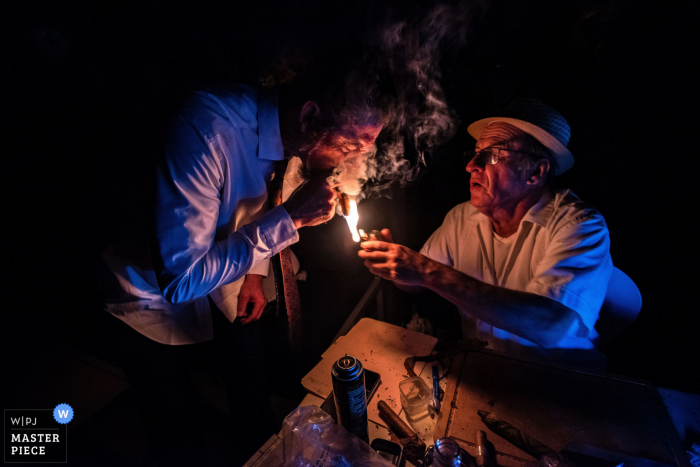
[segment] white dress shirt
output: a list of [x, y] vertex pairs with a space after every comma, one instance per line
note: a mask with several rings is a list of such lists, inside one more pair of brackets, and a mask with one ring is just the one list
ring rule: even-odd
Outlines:
[[195, 93], [175, 121], [163, 161], [157, 166], [156, 240], [151, 249], [154, 267], [141, 267], [130, 258], [121, 257], [113, 247], [105, 251], [103, 258], [116, 277], [122, 289], [121, 298], [107, 303], [107, 310], [142, 334], [158, 342], [175, 345], [206, 341], [213, 338], [208, 294], [232, 322], [235, 318], [239, 291], [246, 273], [266, 275], [269, 267], [269, 258], [300, 238], [293, 223], [282, 205], [267, 212], [267, 186], [274, 171], [274, 162], [284, 159], [275, 96], [244, 86]]
[[428, 240], [421, 250], [422, 254], [484, 282], [514, 290], [529, 292], [556, 300], [576, 312], [580, 318], [571, 327], [556, 349], [545, 349], [522, 337], [509, 333], [470, 316], [466, 310], [460, 310], [466, 337], [474, 336], [488, 341], [491, 347], [522, 358], [568, 363], [602, 370], [606, 363], [605, 357], [592, 345], [597, 336], [594, 326], [604, 299], [609, 278], [612, 272], [612, 262], [609, 252], [610, 240], [605, 220], [598, 211], [578, 198], [570, 190], [560, 190], [553, 193], [548, 193], [528, 211], [521, 222], [505, 261], [500, 266], [494, 255], [494, 234], [491, 221], [468, 202], [458, 205], [449, 212], [442, 225]]

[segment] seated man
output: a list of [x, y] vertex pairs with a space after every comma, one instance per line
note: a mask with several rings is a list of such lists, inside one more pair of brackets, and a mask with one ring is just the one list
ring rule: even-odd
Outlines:
[[594, 328], [612, 270], [609, 235], [605, 221], [597, 210], [580, 200], [569, 190], [552, 190], [550, 181], [573, 166], [573, 156], [566, 146], [570, 136], [569, 125], [560, 114], [537, 100], [521, 99], [513, 102], [500, 117], [483, 119], [469, 126], [468, 131], [478, 140], [466, 169], [471, 175], [470, 184], [471, 200], [452, 208], [441, 226], [428, 240], [419, 253], [392, 242], [389, 230], [382, 231], [388, 242], [365, 241], [359, 254], [374, 274], [393, 281], [403, 290], [414, 291], [429, 288], [459, 307], [465, 338], [474, 337], [489, 341], [490, 347], [517, 358], [554, 362], [601, 370], [605, 367], [606, 359], [592, 344], [598, 334]]

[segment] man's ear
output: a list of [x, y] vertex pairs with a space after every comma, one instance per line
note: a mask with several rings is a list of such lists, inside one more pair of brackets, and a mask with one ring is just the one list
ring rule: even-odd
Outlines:
[[544, 183], [551, 168], [550, 162], [546, 159], [542, 159], [537, 162], [535, 169], [528, 179], [526, 184], [532, 184], [534, 185]]
[[311, 101], [307, 101], [303, 106], [300, 113], [300, 117], [301, 131], [306, 132], [308, 128], [310, 128], [315, 118], [317, 118], [320, 113], [320, 108], [315, 102]]

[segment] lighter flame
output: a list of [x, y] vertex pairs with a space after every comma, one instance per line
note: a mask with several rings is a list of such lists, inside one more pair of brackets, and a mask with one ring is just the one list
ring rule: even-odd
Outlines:
[[350, 199], [349, 202], [350, 207], [350, 211], [348, 215], [344, 216], [348, 224], [350, 231], [352, 235], [353, 241], [358, 242], [360, 241], [360, 236], [357, 230], [357, 226], [359, 218], [359, 215], [356, 202], [354, 199]]

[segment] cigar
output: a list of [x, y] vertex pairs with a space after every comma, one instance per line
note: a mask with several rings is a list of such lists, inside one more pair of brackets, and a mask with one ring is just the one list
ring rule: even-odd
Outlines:
[[416, 437], [423, 450], [425, 448], [425, 444], [409, 426], [383, 401], [379, 401], [377, 405], [379, 411], [385, 421], [389, 424], [389, 428], [396, 434], [399, 439]]
[[485, 432], [481, 430], [476, 430], [476, 440], [475, 444], [476, 448], [476, 455], [475, 459], [477, 467], [486, 467], [494, 465], [492, 453], [488, 446], [488, 442], [487, 437]]
[[492, 413], [479, 410], [478, 414], [489, 429], [525, 452], [539, 460], [545, 455], [552, 455], [557, 456], [556, 452], [538, 440], [529, 436], [507, 422]]
[[338, 195], [338, 200], [341, 207], [342, 212], [345, 217], [349, 215], [350, 213], [350, 204], [348, 196], [346, 193], [340, 192]]

